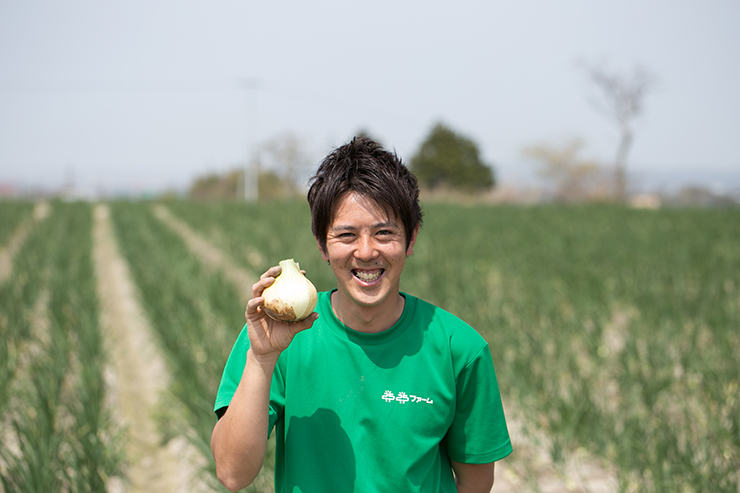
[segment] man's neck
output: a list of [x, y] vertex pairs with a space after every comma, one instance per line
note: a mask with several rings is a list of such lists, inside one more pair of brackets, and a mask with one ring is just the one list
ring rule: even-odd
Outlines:
[[378, 333], [386, 330], [392, 327], [400, 318], [403, 313], [405, 302], [405, 298], [399, 293], [390, 298], [380, 305], [367, 307], [361, 306], [344, 299], [339, 291], [334, 291], [331, 296], [331, 303], [334, 314], [341, 322], [355, 331], [367, 333]]

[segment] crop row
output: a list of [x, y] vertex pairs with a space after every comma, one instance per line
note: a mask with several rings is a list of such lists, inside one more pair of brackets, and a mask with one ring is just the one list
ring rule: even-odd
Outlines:
[[[413, 255], [407, 262], [401, 289], [453, 311], [474, 326], [489, 340], [506, 406], [525, 417], [529, 428], [547, 433], [551, 457], [558, 463], [583, 448], [616, 467], [621, 491], [661, 492], [688, 491], [737, 492], [740, 477], [740, 367], [735, 363], [740, 343], [740, 212], [732, 210], [676, 210], [638, 211], [615, 207], [504, 207], [425, 204], [426, 218]], [[0, 475], [6, 492], [18, 489], [44, 491], [94, 491], [120, 470], [117, 433], [105, 407], [104, 360], [91, 259], [91, 205], [54, 203], [50, 218], [37, 222], [13, 264], [12, 277], [0, 286]], [[213, 479], [213, 465], [208, 444], [214, 419], [211, 407], [224, 362], [244, 319], [237, 288], [219, 271], [203, 265], [178, 236], [154, 216], [152, 203], [115, 202], [110, 205], [117, 239], [139, 289], [140, 297], [173, 376], [170, 400], [163, 404], [161, 422], [165, 437], [186, 434], [201, 451]], [[295, 258], [320, 290], [332, 289], [335, 280], [318, 253], [305, 203], [258, 204], [167, 202], [172, 213], [256, 275], [285, 258]], [[26, 204], [13, 215], [1, 204], [0, 233], [6, 238], [31, 215]], [[269, 463], [261, 482], [269, 483]]]
[[[35, 225], [15, 258], [11, 277], [0, 286], [0, 427], [3, 431], [0, 446], [0, 478], [5, 491], [103, 491], [108, 477], [119, 474], [122, 459], [117, 439], [117, 433], [105, 404], [105, 383], [102, 377], [105, 359], [99, 326], [95, 281], [91, 260], [91, 210], [89, 204], [71, 203], [54, 203], [51, 217]], [[23, 215], [19, 221], [9, 221], [3, 212], [3, 231], [30, 219], [30, 206], [22, 205], [15, 209]], [[4, 212], [16, 206], [2, 203]]]
[[215, 467], [210, 450], [210, 435], [214, 425], [213, 402], [226, 359], [244, 321], [243, 308], [240, 304], [237, 290], [220, 271], [207, 268], [189, 251], [182, 239], [154, 216], [152, 204], [120, 202], [111, 204], [111, 213], [121, 251], [128, 262], [133, 277], [138, 287], [141, 301], [173, 378], [169, 392], [171, 399], [164, 403], [160, 426], [165, 439], [185, 434], [202, 454], [207, 472], [206, 477], [213, 488], [223, 488], [215, 483]]

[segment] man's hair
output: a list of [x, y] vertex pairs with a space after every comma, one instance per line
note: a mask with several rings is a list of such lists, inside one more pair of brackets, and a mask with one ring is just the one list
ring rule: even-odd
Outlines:
[[353, 192], [373, 200], [383, 208], [389, 216], [393, 215], [404, 224], [407, 249], [414, 231], [422, 222], [423, 215], [419, 202], [419, 191], [416, 177], [408, 169], [394, 152], [387, 151], [378, 143], [368, 138], [355, 137], [351, 142], [335, 149], [323, 161], [309, 182], [310, 186], [307, 196], [311, 211], [313, 234], [317, 239], [322, 250], [326, 252], [328, 229], [333, 219], [340, 201], [347, 194]]

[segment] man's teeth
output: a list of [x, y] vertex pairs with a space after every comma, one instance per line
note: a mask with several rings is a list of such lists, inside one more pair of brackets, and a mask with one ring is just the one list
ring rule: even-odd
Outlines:
[[355, 271], [355, 275], [362, 280], [367, 282], [371, 282], [376, 280], [382, 275], [382, 269], [377, 271], [369, 272], [359, 271]]

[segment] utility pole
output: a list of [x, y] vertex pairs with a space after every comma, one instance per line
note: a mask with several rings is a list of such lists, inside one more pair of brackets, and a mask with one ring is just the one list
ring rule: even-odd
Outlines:
[[[249, 201], [256, 202], [259, 197], [258, 183], [259, 165], [256, 151], [257, 141], [257, 131], [258, 127], [257, 116], [257, 90], [261, 84], [258, 78], [248, 78], [240, 81], [240, 87], [245, 90], [247, 109], [247, 145], [245, 159], [245, 164], [241, 184], [240, 191], [244, 200]], [[250, 128], [250, 121], [253, 125], [253, 129]], [[250, 136], [250, 129], [253, 134]]]

